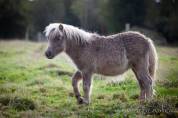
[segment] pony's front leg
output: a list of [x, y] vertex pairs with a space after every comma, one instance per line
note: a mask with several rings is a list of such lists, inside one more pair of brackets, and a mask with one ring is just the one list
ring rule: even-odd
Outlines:
[[72, 83], [73, 89], [75, 96], [77, 99], [78, 103], [80, 103], [81, 99], [81, 97], [78, 86], [79, 86], [78, 83], [79, 85], [79, 80], [83, 79], [82, 78], [82, 73], [79, 71], [78, 71], [73, 75], [72, 79]]
[[91, 76], [93, 75], [90, 73], [84, 73], [83, 76], [83, 85], [84, 97], [82, 103], [87, 104], [91, 103], [90, 102], [90, 91], [92, 80]]

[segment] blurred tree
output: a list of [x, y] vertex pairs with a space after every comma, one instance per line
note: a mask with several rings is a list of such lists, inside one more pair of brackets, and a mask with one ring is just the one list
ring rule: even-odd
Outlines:
[[158, 22], [156, 27], [158, 28], [158, 31], [162, 32], [167, 39], [168, 39], [167, 41], [171, 43], [171, 42], [175, 42], [176, 40], [178, 43], [178, 32], [177, 34], [178, 30], [178, 1], [174, 0], [162, 0], [162, 2], [160, 4], [160, 22]]
[[93, 32], [97, 32], [101, 34], [114, 33], [124, 30], [126, 23], [130, 23], [131, 26], [135, 26], [135, 25], [152, 29], [162, 33], [166, 37], [169, 42], [173, 42], [178, 41], [178, 15], [178, 1], [174, 0], [120, 0], [0, 0], [0, 38], [20, 38], [29, 37], [36, 40], [37, 34], [40, 34], [49, 23], [58, 22], [79, 26], [85, 29]]
[[125, 26], [126, 23], [130, 23], [132, 25], [143, 25], [143, 23], [145, 15], [145, 4], [144, 0], [112, 0], [108, 0], [107, 9], [105, 10], [109, 11], [107, 16], [106, 18], [108, 19], [111, 31], [117, 32], [123, 30]]
[[146, 14], [145, 25], [150, 28], [153, 28], [160, 32], [166, 37], [167, 41], [171, 43], [172, 42], [178, 42], [178, 15], [177, 17], [178, 11], [178, 1], [174, 0], [162, 0], [159, 2], [158, 3], [154, 1], [147, 0]]
[[43, 31], [46, 25], [50, 24], [48, 23], [57, 22], [63, 22], [64, 20], [64, 2], [61, 0], [37, 0], [33, 2], [32, 14], [33, 28], [35, 28], [35, 31]]
[[107, 0], [96, 0], [98, 1], [94, 0], [75, 0], [73, 3], [72, 7], [72, 11], [77, 15], [80, 20], [80, 24], [82, 28], [89, 30], [93, 32], [97, 32], [102, 34], [107, 33], [106, 23], [104, 21], [104, 17], [102, 17], [102, 12], [103, 14], [102, 9], [103, 7], [102, 6], [105, 2]]
[[73, 12], [71, 8], [72, 4], [73, 4], [73, 0], [64, 0], [64, 6], [65, 12], [64, 19], [64, 23], [69, 24], [71, 24], [77, 26], [81, 23], [80, 22], [78, 18]]
[[28, 5], [27, 1], [21, 0], [0, 0], [0, 32], [0, 38], [12, 38], [16, 37], [19, 38], [24, 38], [26, 28], [26, 24], [28, 24], [28, 21], [26, 17], [26, 13], [28, 10], [26, 6], [28, 6]]
[[65, 23], [74, 25], [78, 25], [79, 23], [78, 19], [73, 13], [71, 10], [72, 0], [35, 0], [34, 2], [33, 0], [32, 17], [32, 25], [30, 27], [31, 36], [33, 39], [36, 38], [37, 33], [43, 31], [45, 27], [46, 26], [50, 23], [58, 22], [59, 23]]

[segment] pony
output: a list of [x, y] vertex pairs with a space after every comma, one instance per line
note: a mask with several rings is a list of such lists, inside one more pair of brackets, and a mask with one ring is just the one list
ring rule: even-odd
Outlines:
[[[114, 76], [125, 73], [128, 69], [132, 69], [138, 81], [140, 88], [140, 94], [139, 99], [144, 100], [149, 99], [153, 97], [153, 84], [155, 76], [157, 65], [157, 55], [155, 47], [151, 39], [140, 33], [131, 31], [123, 32], [112, 35], [106, 36], [102, 36], [98, 34], [85, 31], [74, 26], [60, 23], [53, 23], [46, 26], [45, 31], [45, 35], [48, 41], [48, 46], [45, 54], [48, 59], [52, 59], [61, 52], [65, 52], [71, 59], [77, 67], [77, 71], [75, 73], [72, 78], [72, 84], [74, 93], [78, 103], [81, 104], [90, 104], [90, 96], [91, 90], [90, 90], [92, 83], [92, 77], [93, 73], [108, 76]], [[83, 79], [83, 88], [84, 94], [82, 97], [79, 91], [79, 81]]]

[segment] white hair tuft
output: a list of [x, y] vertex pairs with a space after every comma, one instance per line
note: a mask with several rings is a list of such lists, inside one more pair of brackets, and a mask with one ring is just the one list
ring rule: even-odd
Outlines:
[[54, 32], [54, 36], [56, 34], [59, 34], [60, 32], [59, 28], [58, 30], [60, 24], [63, 26], [63, 29], [65, 33], [67, 38], [66, 40], [76, 40], [78, 43], [80, 39], [81, 42], [87, 42], [90, 38], [92, 33], [90, 33], [78, 28], [79, 27], [73, 27], [75, 26], [60, 23], [52, 23], [50, 24], [46, 27], [44, 33], [45, 31], [45, 36], [48, 37], [51, 31], [54, 30], [55, 33]]

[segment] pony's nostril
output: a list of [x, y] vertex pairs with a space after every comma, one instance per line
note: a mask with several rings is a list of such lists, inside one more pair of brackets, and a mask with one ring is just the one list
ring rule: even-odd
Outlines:
[[48, 55], [46, 51], [45, 54], [46, 58]]
[[51, 52], [50, 51], [46, 51], [45, 53], [46, 57], [50, 57], [51, 56]]

